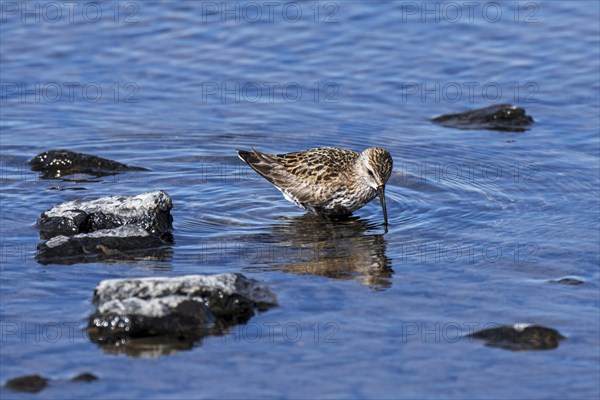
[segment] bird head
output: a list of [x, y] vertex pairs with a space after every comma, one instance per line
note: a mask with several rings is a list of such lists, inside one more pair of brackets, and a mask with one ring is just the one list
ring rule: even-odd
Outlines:
[[359, 172], [364, 182], [370, 187], [376, 191], [379, 196], [384, 216], [384, 221], [387, 226], [387, 214], [385, 198], [385, 186], [391, 175], [393, 167], [393, 161], [389, 152], [382, 148], [368, 148], [361, 152], [358, 161]]

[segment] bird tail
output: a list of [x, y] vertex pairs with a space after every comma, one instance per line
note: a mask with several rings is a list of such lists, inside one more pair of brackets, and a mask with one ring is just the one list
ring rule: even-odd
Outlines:
[[252, 151], [240, 150], [238, 149], [237, 151], [239, 158], [247, 164], [250, 165], [254, 163], [258, 162], [258, 159], [253, 148]]
[[267, 154], [260, 152], [253, 148], [251, 151], [237, 150], [239, 158], [259, 174], [272, 183], [274, 183], [274, 180], [272, 176], [272, 169], [276, 164], [271, 156]]

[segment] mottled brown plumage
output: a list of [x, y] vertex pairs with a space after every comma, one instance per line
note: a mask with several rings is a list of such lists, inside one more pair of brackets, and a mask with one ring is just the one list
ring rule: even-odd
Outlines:
[[365, 205], [379, 195], [383, 211], [385, 224], [387, 224], [387, 215], [384, 188], [392, 172], [393, 162], [390, 153], [382, 148], [369, 148], [361, 152], [338, 148], [316, 148], [298, 152], [283, 154], [269, 154], [260, 152], [254, 149], [250, 151], [238, 150], [239, 157], [247, 164], [281, 191], [286, 199], [313, 213], [334, 216], [346, 216]]

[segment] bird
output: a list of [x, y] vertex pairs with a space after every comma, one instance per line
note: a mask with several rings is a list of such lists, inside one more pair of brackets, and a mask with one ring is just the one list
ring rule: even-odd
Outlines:
[[314, 214], [331, 217], [347, 217], [379, 196], [382, 209], [385, 227], [388, 223], [385, 195], [385, 186], [392, 173], [393, 160], [387, 149], [376, 147], [368, 148], [360, 152], [348, 149], [329, 147], [323, 147], [282, 154], [272, 154], [261, 152], [253, 148], [249, 151], [237, 150], [239, 158], [265, 179], [272, 183], [283, 195], [287, 200]]

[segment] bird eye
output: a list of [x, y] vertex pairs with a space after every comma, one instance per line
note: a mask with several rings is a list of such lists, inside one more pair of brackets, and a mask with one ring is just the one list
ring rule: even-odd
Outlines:
[[369, 173], [370, 177], [375, 178], [374, 173], [370, 170], [368, 170], [368, 175]]

